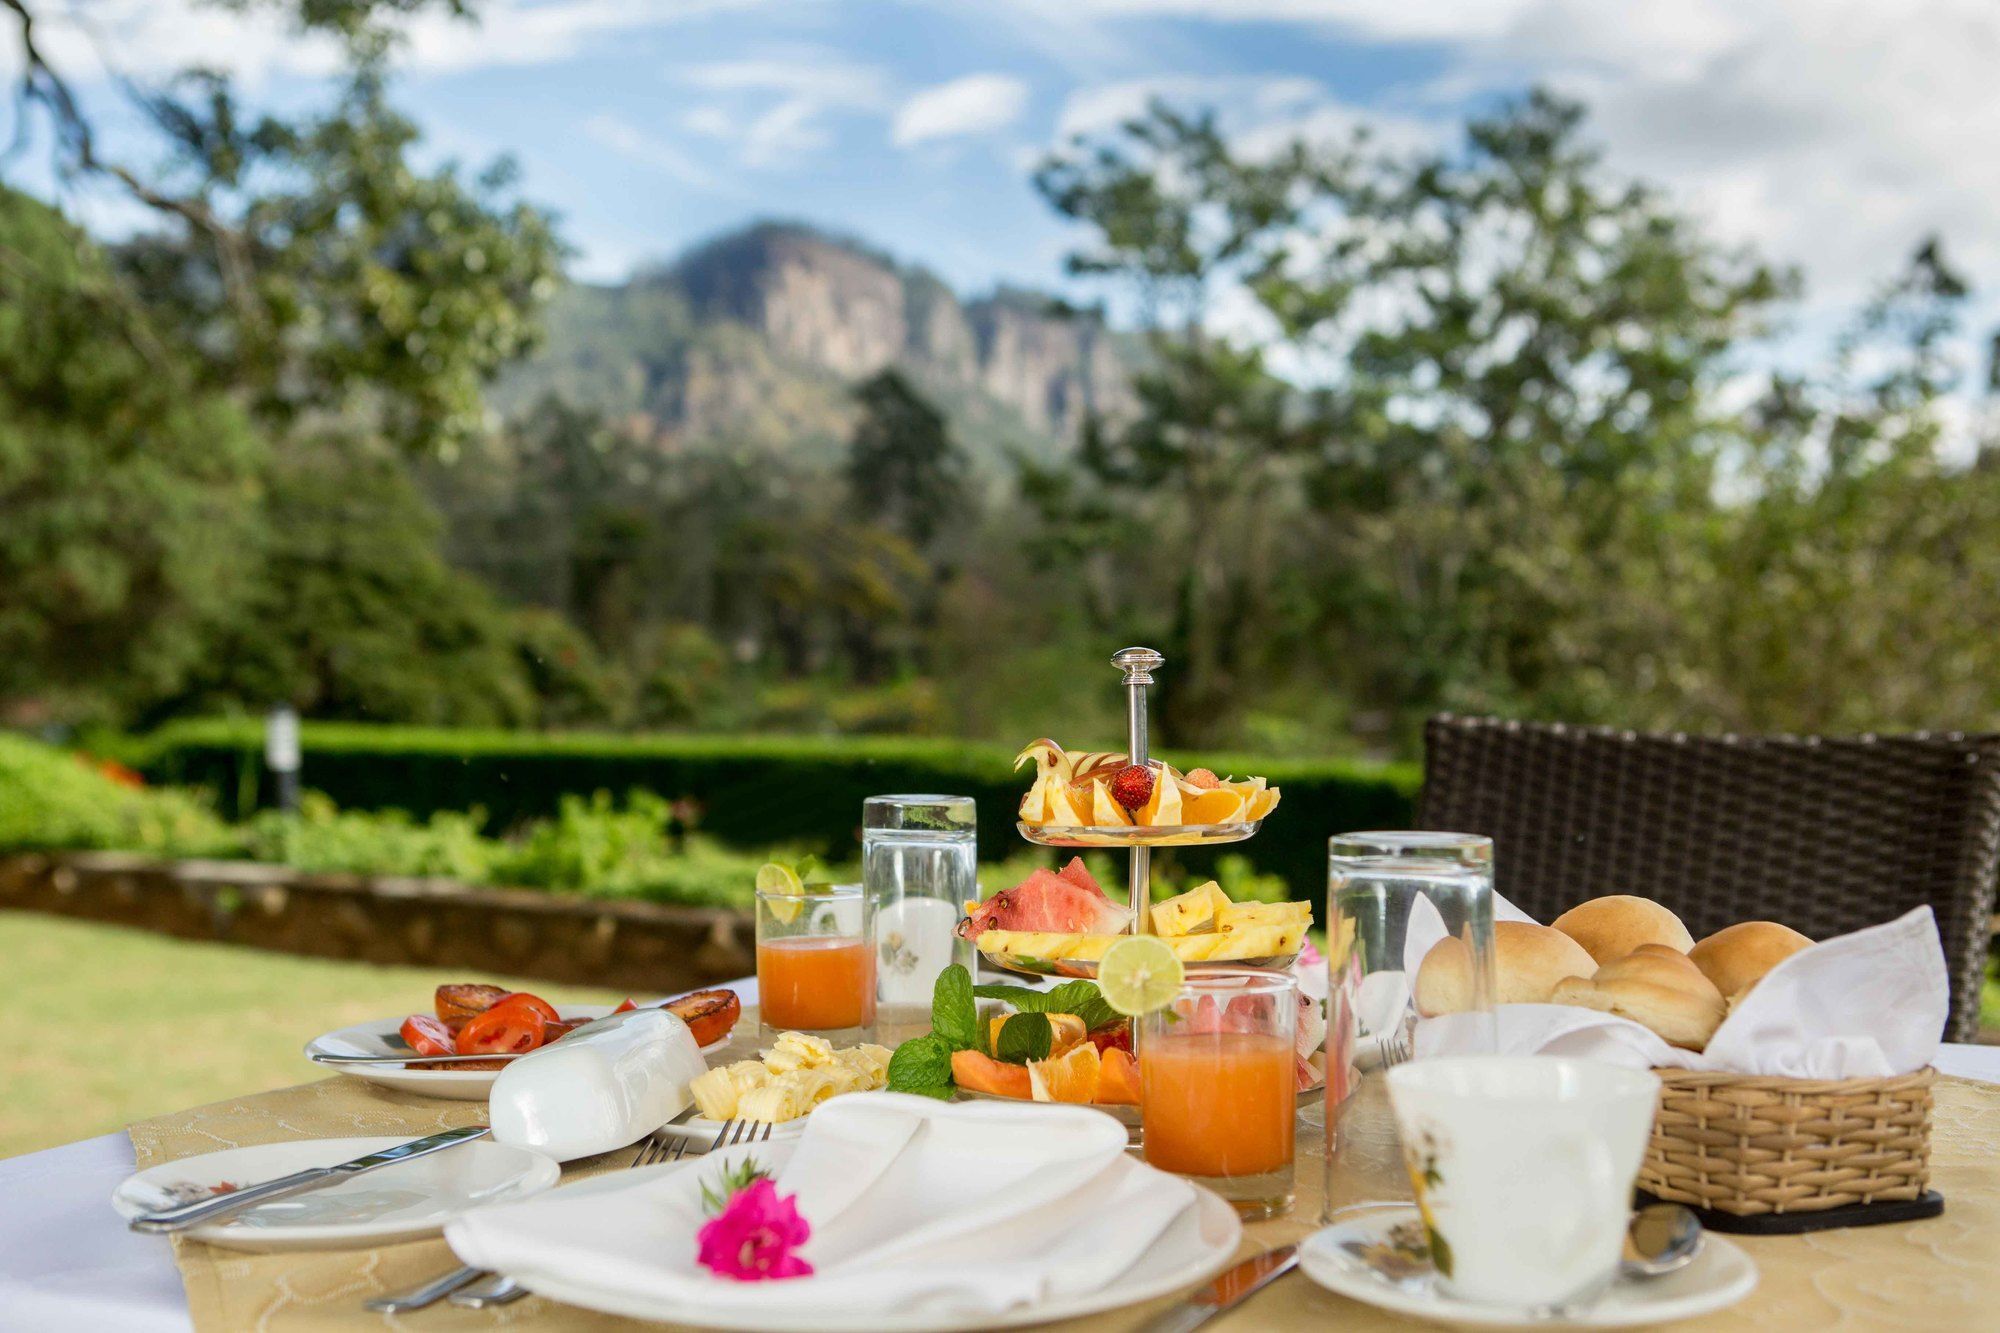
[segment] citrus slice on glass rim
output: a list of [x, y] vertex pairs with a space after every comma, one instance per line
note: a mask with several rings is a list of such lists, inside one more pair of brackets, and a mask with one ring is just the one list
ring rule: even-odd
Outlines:
[[[775, 862], [768, 862], [759, 867], [755, 877], [754, 886], [757, 893], [769, 895], [787, 895], [804, 897], [804, 885], [797, 873], [791, 867]], [[773, 917], [783, 924], [789, 924], [796, 919], [801, 904], [772, 902], [769, 907]]]
[[1185, 970], [1181, 960], [1164, 940], [1150, 935], [1134, 935], [1119, 940], [1107, 948], [1099, 964], [1097, 980], [1103, 998], [1113, 1010], [1129, 1018], [1150, 1013], [1171, 1004], [1184, 984]]

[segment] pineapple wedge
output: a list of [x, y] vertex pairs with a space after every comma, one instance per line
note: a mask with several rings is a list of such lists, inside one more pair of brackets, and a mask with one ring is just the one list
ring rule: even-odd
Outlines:
[[1092, 779], [1092, 825], [1102, 827], [1130, 825], [1133, 821], [1131, 814], [1114, 800], [1102, 779]]
[[1023, 798], [1019, 811], [1019, 819], [1028, 825], [1039, 827], [1049, 823], [1048, 780], [1038, 778]]
[[1227, 933], [1238, 932], [1247, 928], [1269, 925], [1283, 926], [1296, 925], [1309, 925], [1313, 916], [1310, 904], [1303, 902], [1264, 903], [1260, 902], [1227, 902], [1216, 912], [1215, 929]]
[[1151, 911], [1155, 933], [1164, 937], [1185, 936], [1204, 929], [1213, 929], [1225, 910], [1233, 905], [1215, 881], [1209, 881], [1194, 889], [1152, 906]]
[[[1210, 932], [1162, 939], [1183, 962], [1201, 962], [1268, 957], [1297, 952], [1305, 936], [1305, 925], [1259, 925], [1228, 933]], [[982, 952], [1023, 958], [1090, 961], [1099, 961], [1112, 944], [1128, 936], [1101, 934], [1071, 934], [993, 930], [981, 933], [976, 944]]]
[[1216, 958], [1246, 958], [1273, 957], [1296, 953], [1303, 943], [1306, 925], [1256, 925], [1228, 932], [1218, 932], [1218, 938], [1228, 942], [1224, 952], [1212, 956]]

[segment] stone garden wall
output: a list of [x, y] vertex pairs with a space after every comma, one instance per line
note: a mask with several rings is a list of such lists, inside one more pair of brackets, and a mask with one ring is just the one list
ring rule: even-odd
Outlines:
[[0, 908], [30, 910], [136, 927], [185, 938], [220, 941], [289, 953], [434, 968], [470, 979], [507, 975], [667, 994], [754, 973], [754, 929], [746, 912], [474, 887], [443, 880], [306, 874], [288, 868], [238, 862], [162, 861], [120, 852], [0, 856]]

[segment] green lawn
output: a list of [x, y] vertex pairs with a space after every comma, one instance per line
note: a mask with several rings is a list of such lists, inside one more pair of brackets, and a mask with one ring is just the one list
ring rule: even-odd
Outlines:
[[[318, 1076], [299, 1054], [304, 1041], [327, 1029], [378, 1017], [428, 1009], [432, 988], [441, 981], [501, 979], [302, 958], [23, 913], [0, 912], [0, 1021], [7, 1038], [0, 1050], [0, 1157], [107, 1132], [148, 1117], [242, 1093], [271, 1089]], [[617, 997], [575, 987], [523, 982], [561, 1001], [585, 1002]]]

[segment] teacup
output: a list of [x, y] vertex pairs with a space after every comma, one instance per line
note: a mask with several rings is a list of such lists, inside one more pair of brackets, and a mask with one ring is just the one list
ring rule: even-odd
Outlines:
[[1654, 1074], [1596, 1062], [1550, 1057], [1466, 1056], [1421, 1060], [1392, 1067], [1386, 1077], [1405, 1157], [1441, 1290], [1467, 1300], [1518, 1306], [1554, 1303], [1585, 1295], [1615, 1274], [1630, 1213], [1632, 1189], [1654, 1118], [1660, 1085]]

